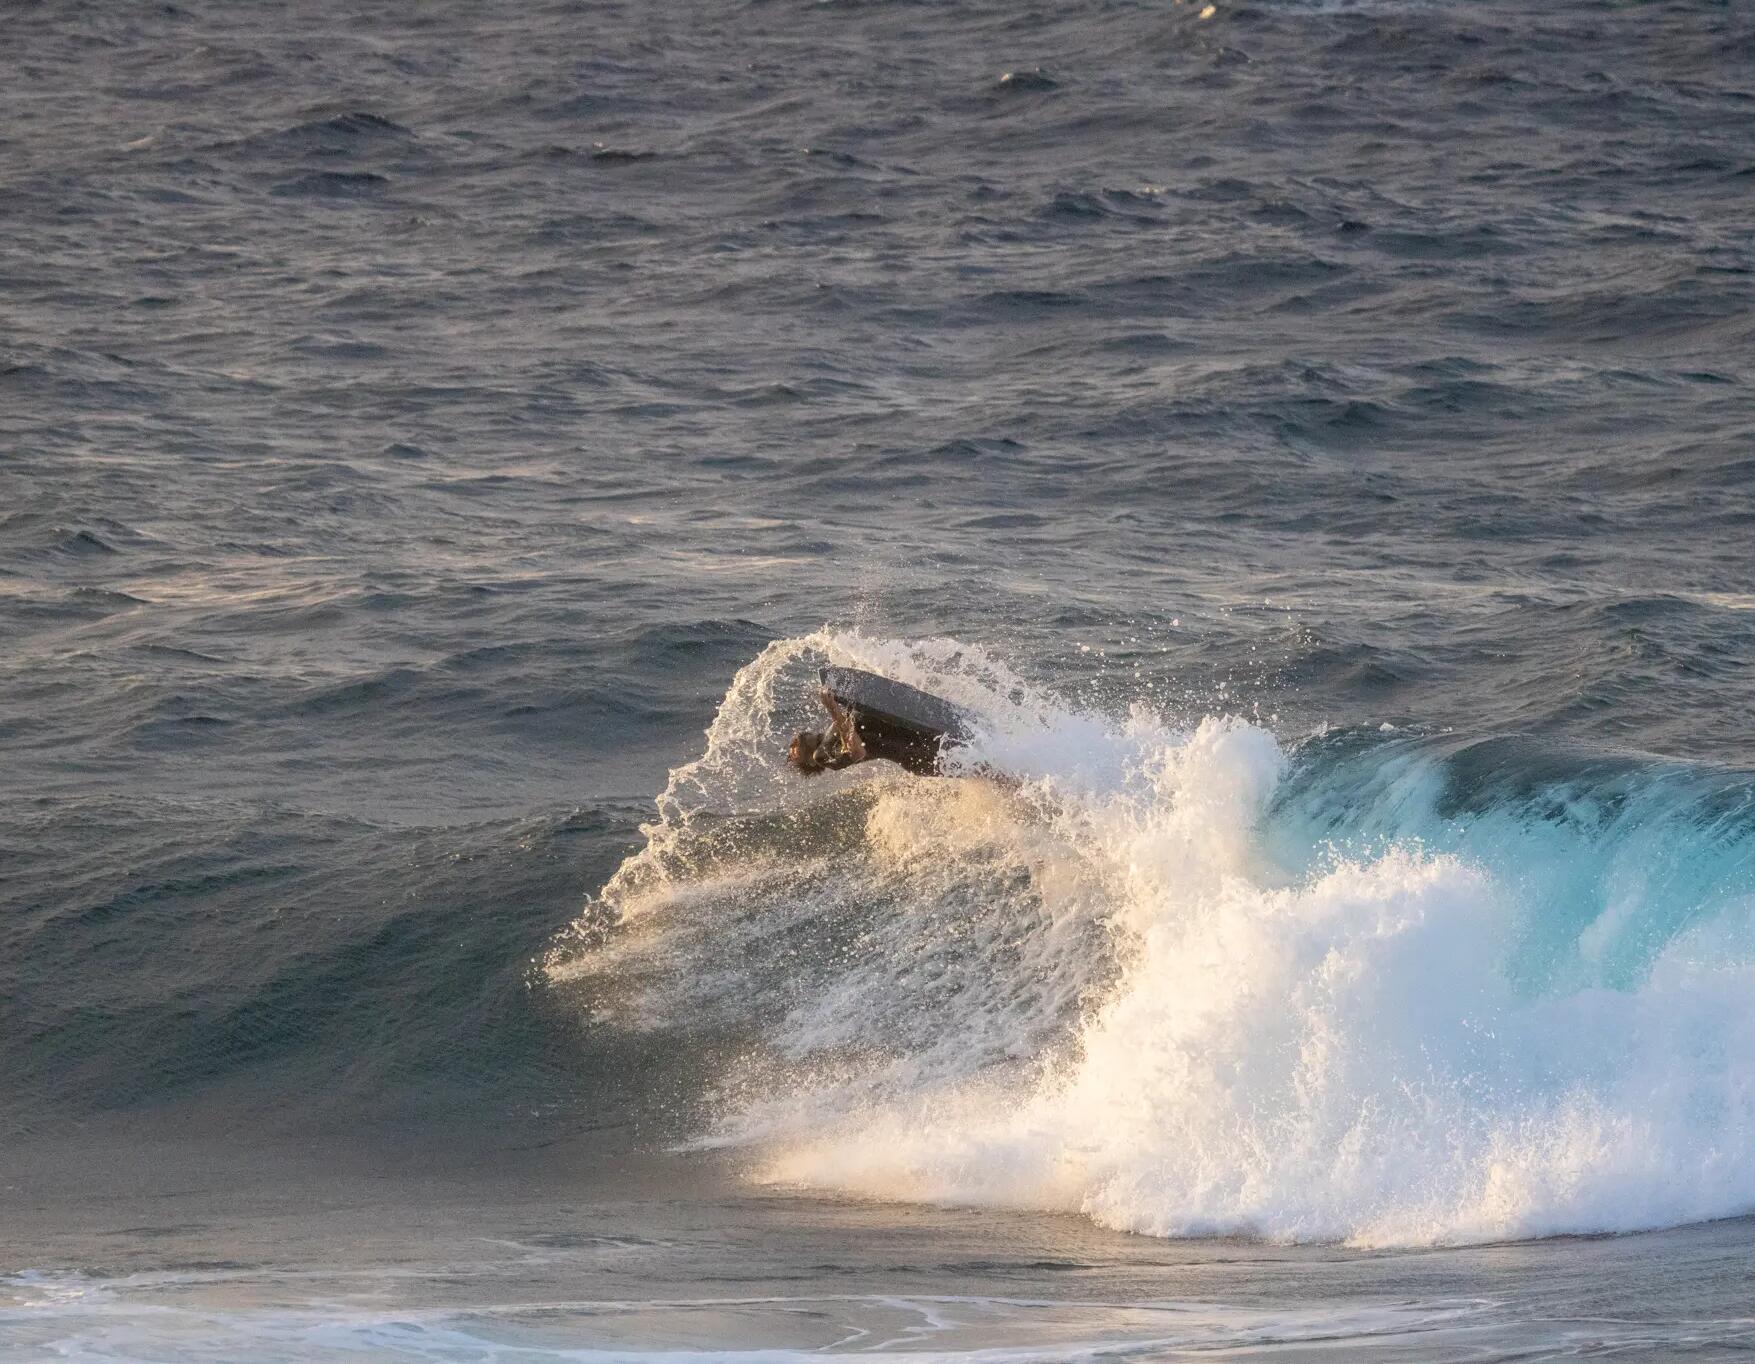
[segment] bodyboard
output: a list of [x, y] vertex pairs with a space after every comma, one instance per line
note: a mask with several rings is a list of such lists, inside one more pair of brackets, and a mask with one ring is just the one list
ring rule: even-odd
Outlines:
[[843, 705], [859, 712], [862, 723], [873, 722], [923, 738], [966, 742], [970, 733], [968, 717], [952, 703], [903, 683], [868, 672], [851, 668], [827, 667], [821, 670], [822, 685]]

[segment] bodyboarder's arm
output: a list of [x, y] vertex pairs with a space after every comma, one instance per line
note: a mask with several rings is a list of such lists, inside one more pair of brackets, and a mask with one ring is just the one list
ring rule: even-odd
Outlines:
[[865, 747], [852, 718], [838, 703], [830, 692], [825, 687], [818, 695], [831, 717], [842, 742], [844, 752], [855, 762], [865, 761], [867, 757]]

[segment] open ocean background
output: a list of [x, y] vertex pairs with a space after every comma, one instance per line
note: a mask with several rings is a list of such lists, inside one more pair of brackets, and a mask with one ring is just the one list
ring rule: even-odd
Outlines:
[[[1755, 1349], [1755, 15], [1736, 2], [881, 0], [533, 4], [22, 0], [0, 26], [0, 1360], [791, 1360], [825, 1350], [903, 1360], [1720, 1358]], [[878, 668], [957, 700], [979, 719], [974, 757], [1018, 780], [921, 781], [868, 768], [804, 783], [779, 765], [822, 662]]]

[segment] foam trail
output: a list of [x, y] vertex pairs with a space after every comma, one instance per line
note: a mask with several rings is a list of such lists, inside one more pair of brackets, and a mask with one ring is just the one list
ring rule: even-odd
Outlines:
[[121, 1361], [261, 1359], [455, 1361], [572, 1361], [576, 1364], [801, 1364], [853, 1349], [861, 1358], [923, 1364], [1061, 1364], [1072, 1360], [1162, 1359], [1191, 1350], [1222, 1351], [1241, 1339], [1255, 1345], [1355, 1348], [1374, 1339], [1475, 1328], [1486, 1304], [1464, 1300], [1417, 1303], [1253, 1307], [1186, 1301], [1134, 1303], [942, 1294], [709, 1297], [645, 1300], [534, 1300], [459, 1307], [403, 1298], [409, 1287], [362, 1274], [359, 1282], [325, 1283], [319, 1295], [300, 1276], [269, 1273], [125, 1276], [103, 1282], [71, 1274], [0, 1276], [0, 1338], [30, 1357]]
[[[1727, 776], [1703, 796], [1700, 775], [1631, 762], [1544, 774], [1527, 745], [1492, 758], [1427, 743], [1314, 743], [1291, 756], [1262, 728], [1216, 716], [1179, 728], [1140, 710], [1121, 725], [1066, 711], [975, 650], [825, 634], [776, 646], [738, 677], [710, 733], [706, 757], [674, 779], [648, 843], [604, 892], [619, 915], [649, 921], [554, 969], [643, 980], [646, 1024], [709, 1014], [755, 1029], [760, 1040], [724, 1081], [710, 1141], [750, 1146], [761, 1178], [886, 1198], [1077, 1211], [1113, 1227], [1171, 1236], [1237, 1232], [1276, 1239], [1424, 1244], [1669, 1225], [1755, 1209], [1755, 937], [1751, 925], [1746, 782]], [[822, 654], [945, 693], [984, 717], [972, 758], [1021, 774], [1017, 787], [856, 772], [813, 787], [775, 771], [787, 688]], [[724, 819], [759, 784], [757, 814]]]

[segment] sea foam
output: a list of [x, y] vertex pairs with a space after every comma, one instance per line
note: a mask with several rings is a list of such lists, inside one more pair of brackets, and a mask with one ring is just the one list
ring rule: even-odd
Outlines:
[[[643, 983], [647, 1027], [712, 1010], [755, 1025], [760, 1039], [722, 1079], [705, 1143], [747, 1147], [757, 1179], [881, 1198], [1080, 1212], [1108, 1226], [1168, 1237], [1219, 1234], [1404, 1246], [1642, 1228], [1736, 1214], [1755, 1207], [1755, 964], [1746, 899], [1733, 884], [1688, 883], [1688, 903], [1649, 913], [1627, 881], [1610, 873], [1632, 833], [1622, 824], [1571, 825], [1518, 808], [1444, 814], [1436, 759], [1401, 758], [1392, 798], [1342, 764], [1324, 782], [1288, 781], [1300, 758], [1265, 729], [1235, 717], [1166, 720], [1143, 706], [1117, 722], [1063, 708], [979, 651], [944, 640], [915, 646], [829, 633], [775, 645], [735, 680], [699, 762], [677, 772], [647, 839], [596, 906], [621, 924], [595, 953], [556, 952], [554, 973], [622, 972]], [[956, 759], [969, 780], [927, 781], [875, 766], [809, 784], [776, 761], [816, 659], [876, 668], [952, 698], [979, 716], [975, 744]], [[1309, 839], [1312, 808], [1343, 806], [1355, 790], [1364, 838]]]

